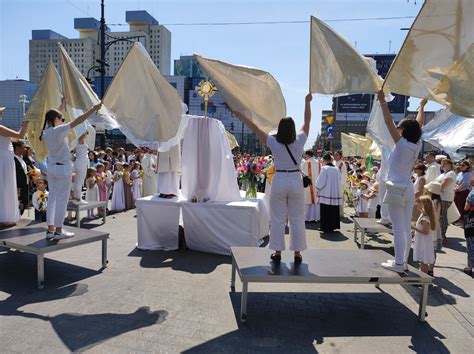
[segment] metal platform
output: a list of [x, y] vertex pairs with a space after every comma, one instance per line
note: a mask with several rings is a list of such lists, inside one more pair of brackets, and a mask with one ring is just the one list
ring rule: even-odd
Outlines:
[[357, 217], [353, 218], [354, 224], [354, 242], [358, 243], [357, 242], [357, 238], [358, 230], [360, 230], [361, 234], [360, 245], [360, 249], [365, 249], [365, 236], [367, 232], [380, 232], [393, 234], [392, 227], [377, 223], [377, 219], [371, 218], [361, 218]]
[[103, 208], [103, 221], [105, 224], [106, 220], [106, 215], [107, 201], [88, 202], [87, 204], [80, 204], [69, 201], [67, 207], [67, 211], [72, 211], [76, 212], [76, 227], [80, 229], [80, 211], [84, 211], [89, 210]]
[[6, 248], [21, 250], [28, 253], [37, 255], [37, 285], [41, 290], [44, 286], [44, 254], [78, 246], [98, 241], [102, 241], [102, 267], [107, 268], [107, 245], [108, 233], [87, 230], [76, 228], [69, 228], [67, 229], [75, 233], [75, 237], [62, 240], [49, 240], [45, 239], [47, 227], [46, 223], [39, 223], [28, 220], [20, 220], [17, 226], [4, 230], [0, 230], [0, 247], [8, 247]]
[[303, 263], [298, 265], [294, 264], [293, 252], [283, 251], [281, 263], [277, 264], [270, 260], [271, 250], [267, 249], [246, 247], [232, 247], [232, 268], [231, 289], [235, 290], [235, 277], [237, 272], [242, 282], [241, 309], [241, 321], [245, 322], [247, 318], [247, 301], [248, 283], [312, 283], [347, 284], [371, 284], [378, 287], [382, 284], [414, 284], [422, 286], [418, 317], [424, 322], [428, 292], [428, 287], [432, 282], [432, 278], [410, 266], [408, 271], [403, 275], [382, 268], [380, 264], [390, 259], [391, 255], [383, 251], [375, 250], [343, 250], [321, 249], [310, 249], [303, 252]]

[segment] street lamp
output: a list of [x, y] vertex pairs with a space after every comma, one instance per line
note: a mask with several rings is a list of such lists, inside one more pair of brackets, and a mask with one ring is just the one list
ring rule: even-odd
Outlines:
[[22, 105], [22, 116], [24, 116], [26, 111], [26, 104], [30, 102], [25, 94], [23, 94], [19, 96], [19, 103], [23, 104]]

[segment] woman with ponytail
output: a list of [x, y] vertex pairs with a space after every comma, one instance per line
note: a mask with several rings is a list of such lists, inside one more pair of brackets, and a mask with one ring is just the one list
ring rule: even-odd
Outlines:
[[[49, 190], [47, 217], [48, 231], [47, 229], [46, 239], [61, 239], [73, 237], [74, 233], [66, 231], [62, 229], [63, 223], [65, 216], [71, 188], [73, 166], [70, 157], [70, 149], [68, 143], [67, 137], [70, 131], [77, 126], [82, 123], [89, 117], [101, 108], [102, 103], [99, 103], [70, 123], [64, 123], [61, 111], [54, 109], [49, 110], [46, 114], [44, 126], [40, 138], [45, 144], [48, 151], [47, 167]], [[63, 101], [62, 106], [66, 103]]]

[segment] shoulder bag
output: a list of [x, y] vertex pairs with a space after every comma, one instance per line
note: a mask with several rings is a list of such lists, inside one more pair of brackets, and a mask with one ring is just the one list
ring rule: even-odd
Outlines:
[[292, 154], [287, 144], [285, 144], [285, 146], [290, 156], [294, 163], [298, 168], [299, 169], [302, 176], [302, 179], [304, 188], [306, 188], [312, 185], [312, 181], [310, 177], [300, 169], [298, 164]]

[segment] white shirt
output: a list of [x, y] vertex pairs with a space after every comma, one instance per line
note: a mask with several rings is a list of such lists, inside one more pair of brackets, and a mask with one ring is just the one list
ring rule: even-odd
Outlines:
[[268, 135], [266, 145], [271, 149], [276, 170], [291, 170], [300, 168], [298, 162], [300, 161], [303, 154], [304, 149], [304, 145], [307, 139], [307, 135], [303, 132], [297, 133], [296, 139], [293, 143], [288, 145], [289, 148], [297, 164], [294, 163], [289, 154], [284, 144], [282, 144], [277, 141], [275, 136]]
[[48, 165], [54, 165], [59, 164], [66, 165], [71, 164], [70, 155], [70, 151], [67, 139], [67, 137], [71, 129], [71, 127], [69, 123], [53, 127], [48, 128], [43, 131], [43, 140], [47, 148], [48, 152]]
[[82, 144], [78, 143], [78, 144], [76, 147], [76, 160], [83, 161], [89, 161], [88, 154], [88, 150], [89, 148], [87, 144], [86, 143]]
[[435, 161], [430, 164], [427, 167], [426, 174], [425, 172], [426, 183], [429, 183], [436, 180], [440, 175], [441, 174], [440, 170], [440, 166], [438, 165], [436, 161]]
[[[47, 204], [48, 196], [49, 192], [47, 191], [41, 192], [43, 191], [38, 190], [34, 192], [32, 196], [32, 202], [33, 206], [36, 210], [41, 211], [46, 210], [47, 208]], [[40, 210], [40, 208], [39, 206], [41, 201], [37, 199], [39, 198], [37, 197], [41, 194], [40, 193], [44, 193], [45, 195], [45, 199], [43, 202], [43, 210]]]
[[418, 155], [421, 149], [421, 140], [416, 144], [407, 141], [405, 138], [401, 137], [399, 141], [396, 143], [394, 148], [390, 155], [388, 165], [388, 173], [387, 180], [402, 183], [406, 182], [407, 184], [410, 180], [412, 175], [412, 170], [415, 163]]
[[316, 182], [316, 187], [318, 191], [318, 202], [322, 204], [331, 205], [341, 205], [342, 203], [341, 186], [340, 188], [341, 178], [340, 173], [337, 167], [329, 165], [325, 165], [321, 170], [321, 172]]
[[446, 187], [442, 188], [442, 190], [440, 196], [442, 201], [451, 201], [451, 203], [454, 199], [455, 194], [454, 189], [456, 180], [456, 176], [457, 177], [455, 172], [451, 170], [451, 171], [442, 174], [436, 178], [436, 181], [440, 182], [441, 184], [443, 183], [445, 179], [451, 179], [451, 181]]
[[29, 174], [28, 173], [27, 168], [27, 166], [25, 162], [21, 156], [15, 155], [15, 157], [20, 163], [24, 171], [25, 175]]
[[342, 159], [336, 162], [336, 166], [339, 170], [341, 174], [341, 188], [344, 190], [347, 184], [347, 167], [343, 159]]

